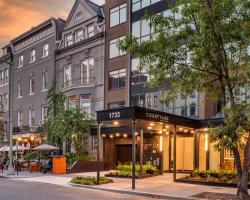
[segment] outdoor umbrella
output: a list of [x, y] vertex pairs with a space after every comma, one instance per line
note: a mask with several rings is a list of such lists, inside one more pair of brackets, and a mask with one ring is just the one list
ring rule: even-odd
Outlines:
[[[12, 149], [12, 151], [16, 151], [18, 148], [18, 151], [22, 151], [30, 149], [29, 148], [21, 146], [16, 147], [18, 146], [13, 146]], [[0, 147], [0, 152], [9, 152], [10, 151], [10, 147], [9, 146], [5, 146], [1, 148]]]
[[33, 149], [33, 150], [40, 151], [52, 151], [60, 149], [58, 148], [47, 144], [43, 144], [34, 148]]
[[4, 152], [9, 151], [9, 146], [4, 146], [0, 148], [0, 152]]

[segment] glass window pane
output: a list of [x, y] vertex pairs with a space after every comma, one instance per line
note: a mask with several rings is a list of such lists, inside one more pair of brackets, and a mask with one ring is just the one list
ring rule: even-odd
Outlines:
[[141, 37], [140, 36], [140, 21], [136, 21], [138, 22], [133, 22], [132, 27], [132, 35], [137, 38]]
[[126, 7], [125, 7], [121, 9], [120, 12], [120, 23], [122, 23], [126, 22], [126, 16], [127, 12]]
[[150, 5], [150, 0], [142, 0], [141, 5], [142, 8], [146, 7]]
[[119, 24], [119, 11], [115, 11], [117, 12], [110, 13], [110, 27], [111, 27], [115, 26]]
[[145, 36], [150, 34], [150, 22], [147, 20], [142, 20], [141, 23], [141, 36]]

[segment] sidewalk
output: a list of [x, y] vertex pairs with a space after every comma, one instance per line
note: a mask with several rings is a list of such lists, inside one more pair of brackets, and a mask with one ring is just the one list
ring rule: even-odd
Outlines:
[[[235, 194], [237, 189], [232, 188], [228, 188], [209, 186], [198, 185], [179, 183], [175, 183], [172, 178], [172, 174], [165, 174], [162, 176], [153, 177], [140, 180], [136, 180], [136, 189], [134, 190], [131, 189], [131, 180], [129, 179], [113, 178], [114, 183], [97, 186], [83, 186], [84, 188], [100, 190], [109, 191], [113, 192], [126, 193], [140, 195], [140, 193], [144, 196], [147, 194], [152, 196], [156, 195], [164, 197], [176, 197], [175, 200], [178, 197], [187, 198], [199, 193], [206, 192], [224, 193], [229, 194]], [[96, 176], [96, 172], [90, 173], [69, 174], [63, 175], [36, 174], [20, 174], [20, 177], [14, 176], [6, 176], [13, 180], [20, 181], [38, 182], [41, 183], [53, 184], [66, 187], [76, 187], [72, 184], [70, 184], [72, 177], [79, 176]], [[102, 172], [101, 174], [102, 176], [107, 172]]]

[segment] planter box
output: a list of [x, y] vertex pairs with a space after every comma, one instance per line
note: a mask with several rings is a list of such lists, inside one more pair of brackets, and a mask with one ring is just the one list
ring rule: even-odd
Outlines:
[[[93, 172], [97, 171], [97, 161], [78, 161], [74, 162], [74, 163], [69, 171], [70, 173], [74, 173], [89, 172]], [[105, 170], [105, 164], [104, 162], [100, 162], [100, 169], [101, 171]]]
[[[207, 181], [207, 182], [199, 180], [194, 180], [182, 178], [178, 179], [175, 181], [177, 182], [191, 184], [204, 185], [211, 186], [226, 187], [233, 188], [237, 188], [237, 184], [235, 183], [229, 183], [215, 182], [211, 182]], [[249, 190], [250, 189], [250, 185], [248, 185]]]
[[[123, 178], [130, 179], [133, 177], [131, 176], [124, 176], [118, 175], [106, 174], [105, 177], [116, 178]], [[154, 177], [162, 174], [157, 172], [153, 174], [144, 174], [142, 177], [142, 179], [147, 178]], [[135, 176], [136, 179], [140, 179], [140, 177], [139, 176]]]

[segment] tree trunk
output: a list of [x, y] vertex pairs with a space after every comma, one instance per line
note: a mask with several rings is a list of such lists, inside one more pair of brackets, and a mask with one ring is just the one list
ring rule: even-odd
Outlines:
[[236, 148], [233, 149], [233, 150], [235, 162], [237, 173], [237, 196], [241, 195], [240, 194], [241, 186], [242, 172], [242, 168], [240, 158], [239, 150]]
[[240, 183], [240, 188], [239, 195], [240, 199], [245, 200], [250, 198], [248, 191], [248, 176], [250, 164], [250, 138], [248, 134], [248, 137], [244, 152], [244, 162], [242, 171], [242, 175]]

